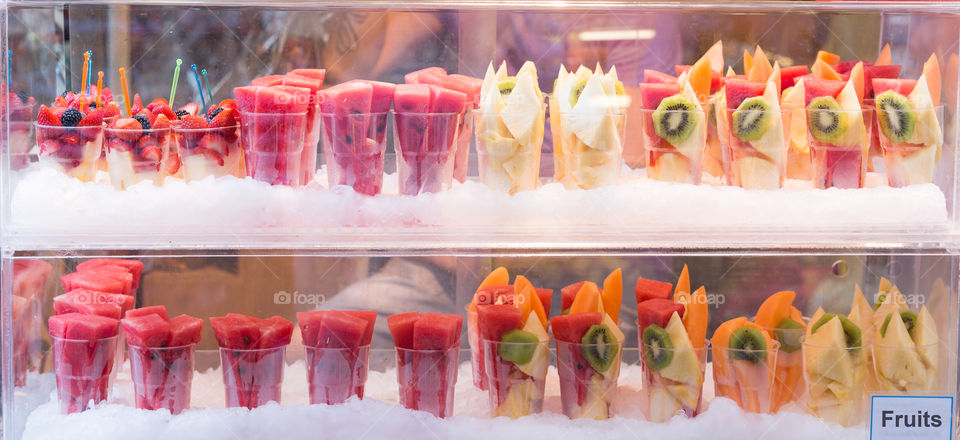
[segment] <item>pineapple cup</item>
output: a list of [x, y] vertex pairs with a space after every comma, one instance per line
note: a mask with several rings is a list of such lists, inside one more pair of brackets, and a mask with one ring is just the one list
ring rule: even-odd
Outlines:
[[507, 129], [500, 114], [492, 113], [475, 112], [476, 118], [475, 124], [480, 177], [482, 182], [493, 189], [512, 194], [521, 191], [536, 189], [538, 184], [541, 150], [544, 132], [544, 125], [546, 106], [543, 105], [536, 121], [525, 139], [518, 139]]
[[909, 395], [918, 395], [927, 394], [939, 390], [938, 379], [939, 374], [937, 356], [938, 342], [926, 345], [918, 346], [899, 346], [872, 344], [873, 366], [878, 391]]
[[[944, 111], [944, 106], [938, 106], [930, 109], [892, 110], [878, 111], [877, 115], [880, 146], [882, 148], [888, 183], [892, 188], [932, 182], [936, 163], [941, 155], [943, 132], [942, 124]], [[908, 137], [882, 121], [883, 117], [890, 118], [908, 118], [913, 120], [913, 134]], [[935, 118], [929, 117], [935, 114]]]
[[622, 156], [624, 144], [626, 121], [626, 112], [614, 112], [603, 114], [590, 114], [558, 111], [551, 105], [551, 129], [554, 134], [553, 141], [554, 148], [555, 176], [568, 189], [589, 189], [618, 184], [623, 160]]
[[[616, 393], [622, 355], [622, 344], [587, 344], [567, 342], [556, 340], [556, 347], [561, 400], [563, 413], [571, 418], [591, 418], [597, 420], [604, 420], [613, 416]], [[584, 354], [586, 350], [603, 350], [609, 357], [609, 363], [600, 372], [589, 362]]]
[[[513, 418], [540, 413], [543, 407], [545, 379], [549, 362], [549, 340], [542, 340], [536, 343], [514, 342], [505, 342], [490, 340], [482, 340], [490, 408], [493, 416], [505, 416]], [[508, 356], [523, 354], [521, 363], [510, 361], [503, 358], [504, 353]]]
[[835, 423], [847, 427], [861, 423], [864, 415], [864, 379], [866, 375], [866, 349], [859, 347], [818, 346], [804, 342], [802, 346], [804, 371], [808, 394], [807, 405], [812, 414], [825, 421]]
[[646, 401], [646, 416], [649, 421], [660, 423], [668, 421], [678, 414], [688, 417], [694, 417], [701, 411], [703, 382], [709, 342], [705, 341], [701, 347], [687, 348], [666, 348], [645, 344], [641, 341], [642, 350], [641, 354], [643, 366], [643, 388]]
[[713, 346], [713, 373], [716, 396], [730, 398], [746, 411], [757, 413], [770, 413], [775, 411], [776, 405], [775, 397], [776, 369], [780, 343], [773, 340], [773, 344], [765, 349], [734, 349], [729, 347]]

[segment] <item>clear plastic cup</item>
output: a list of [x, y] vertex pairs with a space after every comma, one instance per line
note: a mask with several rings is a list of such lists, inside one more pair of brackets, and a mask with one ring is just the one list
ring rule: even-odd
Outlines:
[[40, 163], [82, 181], [92, 181], [95, 177], [97, 159], [100, 157], [104, 131], [102, 126], [69, 127], [55, 126], [47, 126], [35, 124]]
[[320, 112], [319, 105], [316, 104], [309, 107], [306, 116], [306, 123], [303, 148], [301, 152], [301, 159], [300, 163], [301, 175], [298, 183], [302, 186], [308, 185], [314, 180], [317, 168], [318, 150], [321, 136], [320, 131]]
[[[942, 149], [943, 133], [944, 107], [940, 105], [932, 109], [912, 109], [911, 112], [932, 114], [936, 116], [936, 123], [928, 118], [915, 118], [914, 135], [905, 140], [891, 139], [892, 133], [886, 133], [879, 121], [885, 112], [893, 117], [898, 115], [901, 111], [894, 110], [878, 111], [879, 142], [882, 149], [888, 182], [891, 187], [899, 187], [932, 182], [936, 163]], [[919, 138], [917, 133], [926, 133]]]
[[622, 344], [613, 344], [616, 348], [616, 353], [609, 367], [603, 372], [596, 371], [584, 357], [583, 350], [605, 350], [609, 348], [600, 344], [587, 344], [567, 342], [556, 340], [556, 349], [562, 409], [564, 414], [571, 418], [590, 418], [602, 421], [613, 416], [616, 393], [622, 355]]
[[370, 346], [366, 345], [357, 349], [343, 348], [324, 348], [306, 347], [307, 376], [309, 387], [311, 404], [337, 404], [342, 403], [352, 396], [356, 396], [362, 399], [369, 366]]
[[521, 191], [536, 189], [539, 181], [539, 173], [546, 107], [543, 105], [528, 138], [524, 139], [516, 139], [503, 123], [499, 113], [491, 113], [475, 112], [476, 139], [480, 180], [492, 189], [512, 194]]
[[351, 186], [356, 192], [367, 195], [378, 195], [382, 188], [388, 112], [376, 113], [342, 115], [331, 113], [321, 113], [324, 157], [327, 165], [328, 183], [331, 188], [338, 185]]
[[394, 145], [397, 150], [397, 165], [400, 195], [414, 195], [439, 192], [450, 188], [452, 184], [455, 156], [456, 142], [461, 113], [400, 113], [394, 112]]
[[298, 113], [256, 113], [244, 112], [241, 116], [241, 127], [240, 138], [246, 164], [247, 175], [257, 180], [274, 185], [283, 185], [296, 186], [300, 184], [302, 151], [306, 134], [306, 112]]
[[104, 127], [104, 144], [111, 182], [116, 189], [124, 189], [143, 181], [150, 181], [157, 185], [162, 184], [165, 177], [169, 174], [165, 165], [169, 152], [172, 129], [166, 128], [144, 130], [136, 129], [120, 129]]
[[[658, 113], [656, 110], [640, 109], [643, 146], [647, 156], [647, 177], [657, 180], [682, 183], [699, 184], [702, 176], [707, 136], [707, 128], [706, 113], [701, 110], [665, 110]], [[678, 144], [672, 145], [669, 130], [676, 130], [666, 124], [695, 121], [691, 131], [681, 142], [678, 138], [672, 140]], [[660, 119], [660, 124], [655, 123]]]
[[[534, 343], [512, 343], [489, 340], [482, 340], [488, 386], [488, 394], [491, 413], [494, 417], [503, 416], [514, 418], [542, 412], [545, 387], [545, 379], [549, 362], [549, 341], [541, 341]], [[503, 350], [520, 350], [522, 349], [532, 349], [537, 353], [531, 361], [522, 368], [513, 362], [502, 359], [499, 353]]]
[[[660, 423], [668, 421], [679, 414], [689, 418], [695, 417], [702, 409], [702, 394], [707, 354], [709, 350], [708, 341], [704, 341], [703, 346], [685, 349], [655, 347], [644, 344], [641, 337], [640, 343], [643, 368], [643, 395], [646, 400], [646, 416], [649, 421]], [[688, 362], [689, 367], [684, 369], [670, 368], [670, 364], [661, 365], [653, 362], [653, 357], [656, 353], [668, 359], [672, 362]]]
[[194, 366], [195, 343], [176, 347], [152, 347], [128, 346], [131, 373], [135, 394], [136, 407], [149, 410], [166, 409], [173, 414], [178, 414], [190, 407], [190, 397]]
[[771, 412], [775, 412], [784, 406], [792, 402], [802, 402], [805, 392], [802, 349], [799, 343], [805, 335], [805, 328], [791, 329], [783, 329], [760, 327], [780, 342], [780, 348], [777, 356], [775, 368], [775, 377], [773, 387]]
[[845, 189], [860, 188], [864, 186], [870, 135], [872, 127], [864, 122], [872, 120], [873, 108], [865, 108], [861, 110], [852, 110], [806, 109], [808, 121], [818, 121], [847, 120], [847, 134], [862, 131], [859, 136], [860, 140], [854, 144], [844, 138], [850, 135], [845, 135], [836, 140], [819, 139], [810, 129], [808, 122], [807, 139], [811, 157], [814, 183], [816, 188], [822, 189], [835, 187]]
[[274, 348], [243, 350], [219, 347], [227, 407], [245, 407], [250, 409], [258, 407], [268, 402], [273, 401], [280, 403], [286, 345]]
[[780, 345], [778, 341], [772, 341], [771, 346], [761, 350], [734, 349], [729, 347], [712, 346], [713, 358], [713, 373], [715, 388], [715, 396], [733, 399], [743, 409], [748, 412], [761, 413], [771, 413], [775, 411], [774, 391], [775, 387], [777, 357]]
[[703, 154], [703, 170], [713, 176], [725, 180], [726, 178], [726, 166], [723, 157], [723, 151], [721, 139], [719, 135], [716, 116], [716, 105], [715, 100], [711, 99], [707, 104], [707, 124], [706, 143]]
[[465, 182], [469, 168], [469, 155], [471, 138], [473, 134], [474, 116], [475, 109], [472, 107], [473, 103], [468, 103], [467, 107], [461, 115], [460, 124], [457, 136], [454, 169], [454, 178], [461, 183]]
[[804, 342], [802, 346], [804, 371], [804, 375], [807, 385], [807, 408], [816, 416], [826, 421], [846, 426], [858, 425], [864, 418], [864, 379], [866, 375], [866, 349], [859, 347], [827, 347], [814, 345]]
[[728, 126], [727, 144], [729, 163], [729, 172], [731, 184], [747, 189], [777, 189], [782, 187], [784, 181], [789, 140], [791, 117], [791, 110], [769, 111], [755, 111], [755, 117], [765, 117], [770, 118], [770, 127], [775, 127], [779, 122], [781, 129], [779, 133], [771, 132], [765, 132], [759, 140], [742, 139], [738, 131], [734, 126], [736, 110], [732, 109], [726, 109], [725, 115]]
[[878, 391], [906, 395], [922, 395], [941, 390], [938, 352], [939, 344], [935, 343], [926, 345], [909, 347], [874, 344], [871, 346], [872, 354], [872, 365]]
[[[35, 132], [32, 119], [35, 114], [35, 101], [32, 97], [25, 103], [16, 98], [11, 97], [9, 111], [9, 141], [10, 165], [12, 170], [21, 170], [30, 164], [30, 151], [35, 144]], [[0, 145], [6, 135], [5, 130], [0, 130]], [[0, 115], [1, 121], [4, 115]]]
[[472, 376], [474, 385], [481, 390], [487, 390], [487, 376], [485, 370], [485, 364], [484, 353], [479, 333], [478, 320], [478, 312], [475, 310], [470, 310], [468, 305], [466, 309], [467, 319], [467, 327], [468, 343], [471, 355]]
[[114, 361], [118, 340], [117, 336], [93, 340], [85, 340], [64, 339], [51, 336], [54, 366], [60, 407], [61, 412], [67, 414], [84, 411], [109, 398], [110, 380], [114, 367]]
[[[556, 105], [551, 105], [550, 115], [551, 121], [551, 130], [556, 134], [553, 138], [555, 166], [560, 165], [555, 175], [567, 189], [590, 189], [618, 184], [623, 160], [624, 141], [626, 134], [626, 112], [617, 112], [589, 114], [570, 112], [562, 112], [556, 109]], [[582, 140], [575, 131], [583, 127], [593, 127], [587, 130], [591, 133], [581, 132], [584, 136], [591, 135], [592, 139]], [[586, 142], [594, 143], [589, 146]], [[555, 102], [555, 98], [550, 99]]]
[[228, 175], [241, 178], [245, 177], [245, 167], [243, 150], [240, 145], [240, 126], [196, 129], [184, 129], [178, 124], [174, 124], [173, 132], [182, 172], [184, 180], [189, 181], [200, 180], [209, 176], [220, 177]]
[[425, 411], [441, 418], [452, 417], [455, 386], [457, 378], [460, 345], [459, 344], [446, 350], [423, 350], [396, 348], [400, 404], [409, 409]]

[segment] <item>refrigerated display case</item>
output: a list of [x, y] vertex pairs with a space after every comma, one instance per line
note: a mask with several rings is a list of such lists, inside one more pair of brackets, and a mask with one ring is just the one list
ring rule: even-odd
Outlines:
[[[4, 89], [0, 221], [2, 228], [3, 428], [4, 438], [331, 437], [510, 437], [699, 435], [870, 438], [872, 396], [957, 397], [958, 360], [958, 80], [960, 3], [641, 2], [367, 1], [7, 1], [3, 3]], [[203, 319], [202, 337], [188, 348], [149, 346], [152, 332], [178, 333], [170, 318], [182, 313]], [[125, 313], [131, 306], [150, 318], [121, 325], [64, 312]], [[372, 332], [356, 317], [299, 314], [317, 309], [377, 311]], [[344, 345], [348, 327], [362, 344], [319, 348], [325, 334]], [[142, 269], [95, 269], [118, 259], [142, 261]], [[268, 323], [239, 317], [210, 321], [231, 313], [278, 318]], [[953, 434], [959, 425], [952, 408], [940, 429]], [[93, 343], [78, 328], [100, 332]]]

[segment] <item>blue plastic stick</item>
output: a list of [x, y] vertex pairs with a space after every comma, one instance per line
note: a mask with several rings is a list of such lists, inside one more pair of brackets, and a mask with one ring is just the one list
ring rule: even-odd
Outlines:
[[9, 92], [12, 86], [12, 59], [13, 51], [8, 49], [7, 56], [7, 87]]
[[203, 91], [199, 77], [198, 69], [196, 64], [192, 64], [191, 66], [195, 79], [196, 84], [200, 93], [202, 105], [201, 111], [205, 113], [207, 108], [204, 95], [203, 96]]
[[87, 76], [87, 90], [91, 92], [92, 76], [92, 57], [93, 51], [88, 49], [87, 53], [89, 54], [89, 58]]

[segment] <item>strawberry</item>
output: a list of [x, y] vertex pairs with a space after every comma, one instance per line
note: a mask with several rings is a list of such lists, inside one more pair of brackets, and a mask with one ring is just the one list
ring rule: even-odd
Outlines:
[[38, 114], [37, 120], [37, 124], [43, 126], [61, 126], [60, 118], [51, 109], [46, 106], [41, 104]]
[[135, 114], [140, 113], [140, 111], [144, 108], [140, 97], [139, 94], [135, 94], [133, 99], [133, 103], [130, 110], [131, 114]]
[[91, 112], [84, 117], [80, 121], [77, 125], [82, 127], [89, 126], [98, 126], [102, 125], [104, 112], [98, 109]]
[[119, 106], [115, 102], [111, 102], [106, 105], [101, 107], [101, 109], [105, 109], [107, 113], [106, 112], [105, 118], [110, 117], [119, 117], [120, 113]]
[[148, 104], [148, 108], [152, 106], [154, 106], [158, 104], [163, 104], [169, 106], [169, 104], [167, 100], [161, 97], [155, 99]]
[[137, 142], [143, 133], [143, 127], [140, 122], [132, 118], [123, 118], [117, 120], [112, 128], [117, 130], [113, 132], [114, 136], [129, 142]]
[[196, 116], [198, 114], [199, 110], [199, 105], [195, 103], [190, 103], [185, 105], [178, 109], [178, 111], [181, 110], [186, 111], [188, 114]]
[[59, 138], [63, 144], [76, 145], [81, 142], [81, 135], [75, 130], [71, 129], [68, 131]]
[[61, 147], [58, 141], [51, 139], [49, 139], [42, 142], [39, 147], [41, 156], [49, 155], [55, 153]]
[[[152, 162], [157, 162], [161, 160], [162, 156], [162, 151], [158, 146], [154, 145], [146, 145], [140, 152], [141, 157], [146, 160]], [[147, 136], [143, 138], [148, 138]]]
[[207, 128], [207, 123], [204, 118], [198, 116], [192, 115], [185, 115], [181, 119], [180, 129], [185, 130], [194, 130], [203, 129]]
[[228, 108], [222, 108], [211, 120], [207, 126], [211, 128], [232, 127], [237, 126], [236, 111]]
[[166, 171], [169, 175], [173, 175], [177, 173], [181, 166], [181, 162], [179, 154], [175, 151], [171, 151], [166, 161]]
[[226, 108], [233, 109], [235, 112], [237, 109], [237, 105], [235, 100], [233, 99], [226, 99], [222, 101], [221, 102], [219, 106], [221, 108], [228, 109]]
[[161, 113], [157, 116], [152, 124], [152, 128], [157, 129], [165, 129], [170, 128], [170, 121], [167, 115]]
[[102, 89], [100, 99], [101, 107], [114, 102], [114, 98], [112, 93], [109, 88], [106, 87]]
[[[52, 107], [51, 110], [55, 116], [59, 119], [63, 116], [62, 115], [71, 107]], [[62, 126], [62, 122], [61, 120], [61, 124]]]
[[142, 109], [138, 112], [135, 114], [146, 116], [148, 120], [151, 128], [155, 120], [156, 116], [156, 115], [148, 109], [144, 108], [145, 109]]
[[172, 109], [166, 102], [163, 98], [159, 98], [147, 106], [147, 109], [156, 115], [164, 114], [168, 119], [175, 119], [176, 117], [175, 113]]
[[106, 144], [106, 150], [109, 152], [117, 151], [118, 152], [131, 151], [131, 145], [127, 142], [117, 137], [115, 137], [110, 139]]
[[69, 104], [67, 100], [64, 96], [57, 96], [54, 102], [56, 107], [65, 107], [69, 106]]
[[194, 150], [194, 154], [202, 154], [210, 160], [216, 162], [220, 167], [224, 166], [224, 161], [220, 154], [216, 151], [210, 149], [202, 148], [198, 148]]

